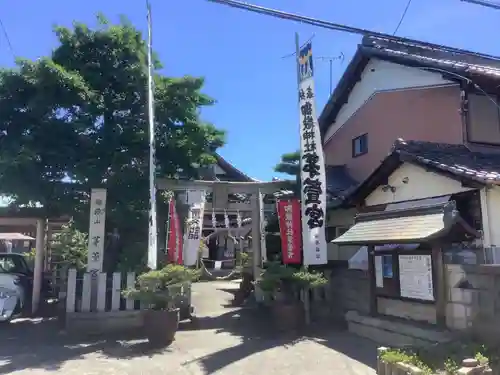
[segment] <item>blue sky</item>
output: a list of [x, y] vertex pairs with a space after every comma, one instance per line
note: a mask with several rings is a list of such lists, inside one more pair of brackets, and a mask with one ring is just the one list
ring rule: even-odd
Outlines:
[[[350, 60], [361, 37], [258, 15], [199, 0], [151, 0], [153, 10], [154, 46], [164, 65], [164, 74], [177, 76], [186, 74], [204, 76], [206, 80], [205, 92], [217, 99], [217, 105], [203, 112], [203, 117], [228, 132], [227, 144], [220, 152], [225, 158], [250, 176], [264, 180], [276, 175], [272, 170], [281, 154], [298, 149], [298, 115], [294, 58], [281, 58], [294, 51], [294, 32], [299, 32], [303, 42], [314, 34], [313, 49], [316, 56], [336, 57], [343, 53], [346, 60], [334, 62], [333, 78], [335, 84]], [[92, 0], [78, 1], [56, 0], [18, 0], [15, 5], [4, 7], [1, 16], [16, 55], [34, 59], [50, 52], [56, 41], [51, 29], [54, 24], [70, 25], [73, 20], [95, 24], [95, 14], [100, 11], [113, 21], [117, 21], [120, 14], [126, 15], [139, 29], [146, 30], [145, 4], [143, 0]], [[500, 12], [455, 0], [413, 0], [398, 35], [496, 55], [500, 55], [500, 46], [493, 34], [500, 21]], [[256, 4], [386, 33], [392, 33], [406, 4], [406, 0], [345, 0], [255, 0]], [[321, 111], [329, 95], [329, 62], [316, 61], [317, 111]], [[13, 59], [4, 36], [0, 34], [0, 66], [13, 65]]]

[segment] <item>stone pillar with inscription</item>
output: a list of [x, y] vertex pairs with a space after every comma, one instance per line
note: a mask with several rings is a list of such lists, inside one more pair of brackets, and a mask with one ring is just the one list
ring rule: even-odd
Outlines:
[[88, 253], [87, 270], [91, 275], [92, 280], [91, 287], [91, 309], [95, 309], [97, 301], [97, 284], [98, 274], [103, 271], [104, 248], [105, 236], [106, 201], [106, 189], [92, 189], [91, 194], [90, 211], [89, 232]]

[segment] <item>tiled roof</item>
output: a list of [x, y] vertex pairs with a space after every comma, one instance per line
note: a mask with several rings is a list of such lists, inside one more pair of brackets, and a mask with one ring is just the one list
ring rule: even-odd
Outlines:
[[500, 185], [500, 154], [475, 152], [463, 145], [454, 145], [450, 144], [398, 139], [394, 144], [390, 153], [373, 173], [355, 188], [350, 191], [348, 195], [344, 197], [344, 204], [350, 205], [359, 203], [366, 198], [369, 194], [386, 181], [389, 176], [405, 162], [417, 164], [427, 169], [464, 182], [479, 183], [478, 187], [485, 184]]
[[[451, 71], [467, 75], [486, 75], [496, 79], [500, 78], [500, 58], [493, 56], [478, 53], [445, 46], [410, 40], [399, 38], [384, 38], [372, 36], [365, 36], [362, 41], [361, 48], [366, 48], [366, 52], [379, 52], [387, 57], [401, 58], [401, 62], [418, 62], [424, 67], [440, 67], [447, 71]], [[375, 49], [371, 51], [368, 49]]]
[[348, 172], [345, 165], [340, 165], [338, 166], [326, 166], [326, 181], [328, 193], [332, 198], [338, 198], [348, 194], [349, 191], [358, 185], [358, 182], [353, 179]]
[[483, 183], [500, 184], [500, 154], [473, 152], [463, 145], [456, 145], [418, 141], [405, 141], [399, 138], [395, 143], [392, 151], [402, 156], [404, 160], [409, 160], [418, 164], [431, 166], [439, 170], [451, 173], [458, 176], [468, 178]]
[[396, 37], [390, 38], [385, 38], [368, 35], [364, 37], [356, 52], [319, 117], [319, 124], [323, 136], [330, 125], [334, 122], [339, 111], [346, 102], [351, 91], [359, 80], [364, 69], [369, 60], [374, 57], [382, 60], [389, 61], [402, 65], [425, 69], [442, 73], [455, 80], [468, 80], [484, 89], [497, 89], [500, 84], [500, 57], [493, 56], [425, 42]]

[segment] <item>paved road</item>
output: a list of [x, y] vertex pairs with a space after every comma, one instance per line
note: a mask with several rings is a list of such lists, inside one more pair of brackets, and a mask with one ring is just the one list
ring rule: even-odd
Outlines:
[[196, 326], [185, 322], [176, 336], [176, 340], [168, 349], [161, 351], [152, 351], [144, 339], [115, 339], [83, 341], [72, 339], [58, 332], [56, 322], [19, 321], [0, 328], [0, 374], [33, 375], [61, 374], [70, 375], [114, 375], [164, 374], [173, 375], [256, 375], [265, 372], [280, 375], [307, 375], [316, 373], [356, 375], [373, 375], [376, 351], [374, 343], [331, 329], [313, 330], [305, 337], [277, 335], [261, 316], [252, 309], [239, 309], [225, 306], [232, 296], [231, 291], [238, 286], [233, 282], [208, 282], [196, 284], [193, 294], [193, 300], [199, 320]]

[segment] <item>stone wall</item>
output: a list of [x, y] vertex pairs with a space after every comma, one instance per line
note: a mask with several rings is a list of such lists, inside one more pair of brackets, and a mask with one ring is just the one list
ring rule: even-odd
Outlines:
[[448, 297], [446, 320], [448, 328], [456, 330], [467, 330], [478, 336], [483, 340], [490, 341], [500, 341], [500, 326], [498, 323], [500, 320], [500, 267], [493, 265], [480, 265], [476, 266], [468, 265], [446, 265], [446, 270]]
[[352, 310], [364, 314], [368, 314], [370, 305], [368, 275], [366, 271], [356, 270], [351, 270], [344, 267], [338, 267], [324, 273], [328, 278], [330, 282], [326, 287], [319, 290], [313, 290], [311, 294], [311, 311], [315, 319], [324, 318], [331, 320], [345, 321], [345, 312]]

